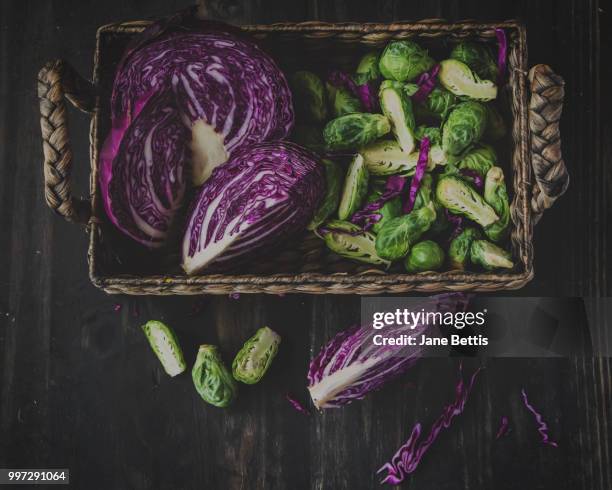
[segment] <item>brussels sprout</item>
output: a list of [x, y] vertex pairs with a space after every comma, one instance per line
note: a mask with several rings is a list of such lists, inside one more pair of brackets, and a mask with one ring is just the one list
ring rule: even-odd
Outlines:
[[232, 364], [232, 373], [234, 378], [238, 381], [248, 384], [254, 384], [260, 381], [270, 366], [277, 353], [281, 339], [278, 334], [268, 327], [262, 327], [256, 332], [254, 336], [247, 340], [236, 356]]
[[428, 54], [428, 52], [412, 41], [395, 41], [388, 44], [384, 50], [380, 58], [379, 63], [380, 72], [386, 79], [390, 79], [402, 82], [415, 80], [421, 74], [427, 71], [434, 65], [434, 61]]
[[484, 229], [486, 236], [495, 242], [499, 242], [507, 236], [510, 220], [510, 210], [509, 201], [504, 178], [503, 170], [499, 167], [492, 167], [486, 175], [484, 189], [484, 199], [495, 211], [500, 219]]
[[431, 240], [426, 240], [417, 243], [411, 248], [410, 252], [405, 261], [405, 267], [408, 272], [419, 272], [440, 270], [444, 262], [444, 252], [440, 246], [435, 242]]
[[292, 134], [292, 141], [316, 153], [321, 153], [325, 151], [325, 142], [323, 139], [323, 131], [321, 127], [308, 125], [296, 125]]
[[497, 141], [505, 136], [507, 131], [505, 123], [499, 111], [491, 104], [486, 104], [487, 112], [487, 123], [483, 137], [488, 141], [494, 142]]
[[397, 141], [393, 140], [381, 140], [363, 147], [360, 151], [370, 174], [375, 175], [384, 175], [403, 174], [413, 170], [416, 165], [416, 160], [412, 161], [412, 157], [403, 151]]
[[170, 327], [159, 321], [151, 320], [141, 327], [147, 338], [152, 349], [158, 358], [164, 370], [169, 376], [173, 377], [185, 371], [186, 365], [181, 348], [174, 330]]
[[411, 247], [429, 228], [436, 218], [436, 213], [432, 202], [406, 215], [388, 220], [380, 230], [376, 238], [375, 247], [379, 256], [385, 259], [392, 260], [397, 260], [405, 257], [408, 253]]
[[448, 261], [451, 269], [460, 270], [464, 270], [469, 258], [471, 245], [474, 240], [480, 238], [481, 236], [480, 232], [476, 229], [471, 227], [467, 227], [451, 241], [448, 252]]
[[389, 266], [390, 262], [380, 257], [377, 253], [375, 247], [375, 236], [371, 233], [364, 231], [358, 226], [352, 223], [346, 221], [332, 220], [325, 224], [326, 232], [323, 238], [328, 248], [337, 254], [344, 257], [371, 264]]
[[383, 112], [391, 122], [392, 130], [402, 149], [406, 153], [411, 153], [415, 148], [416, 144], [414, 132], [415, 125], [415, 121], [412, 109], [411, 99], [404, 94], [403, 90], [383, 84], [380, 89], [379, 95], [380, 103]]
[[440, 177], [436, 189], [436, 197], [439, 203], [448, 209], [451, 213], [465, 216], [479, 224], [484, 228], [498, 220], [498, 217], [492, 207], [488, 205], [476, 190], [463, 180], [454, 176], [449, 175]]
[[467, 101], [458, 105], [452, 110], [444, 124], [442, 130], [442, 146], [445, 152], [451, 155], [460, 155], [473, 144], [479, 141], [483, 134], [486, 124], [487, 112], [483, 104], [472, 101]]
[[467, 42], [460, 42], [451, 50], [450, 58], [462, 62], [477, 74], [481, 78], [491, 80], [496, 80], [498, 73], [497, 65], [493, 58], [489, 49], [483, 44]]
[[378, 64], [379, 62], [379, 54], [376, 52], [367, 52], [361, 59], [357, 67], [355, 76], [353, 77], [356, 84], [361, 85], [379, 79], [381, 75]]
[[428, 205], [432, 200], [432, 193], [433, 179], [430, 173], [426, 173], [423, 177], [420, 184], [416, 197], [413, 208], [415, 210]]
[[[381, 216], [380, 220], [373, 224], [372, 229], [373, 233], [378, 233], [382, 227], [388, 220], [396, 217], [402, 215], [402, 204], [401, 200], [398, 196], [385, 202], [381, 208], [377, 211]], [[384, 191], [385, 183], [380, 189], [375, 187], [367, 198], [365, 203], [370, 203], [375, 201], [380, 198]]]
[[323, 158], [322, 162], [325, 168], [326, 192], [321, 203], [308, 227], [309, 230], [315, 230], [338, 209], [343, 178], [343, 169], [336, 162]]
[[346, 150], [355, 149], [370, 143], [390, 132], [391, 128], [389, 120], [384, 116], [379, 114], [361, 113], [352, 113], [334, 119], [328, 122], [324, 129], [323, 135], [328, 148], [332, 150]]
[[353, 95], [350, 91], [343, 87], [336, 87], [328, 82], [326, 85], [329, 103], [331, 108], [332, 114], [335, 117], [339, 117], [347, 114], [361, 112], [362, 110], [362, 105], [358, 98]]
[[491, 80], [483, 80], [465, 64], [457, 60], [449, 59], [441, 62], [438, 77], [442, 86], [452, 93], [458, 96], [465, 96], [471, 99], [485, 101], [494, 100], [497, 96], [497, 87]]
[[308, 121], [319, 122], [323, 122], [327, 116], [327, 106], [325, 86], [319, 77], [314, 73], [307, 71], [299, 71], [293, 74], [291, 86], [293, 91], [293, 98], [298, 118]]
[[420, 142], [425, 136], [429, 138], [431, 145], [440, 145], [442, 141], [441, 130], [437, 127], [430, 127], [423, 125], [416, 127], [415, 136]]
[[340, 220], [346, 220], [356, 212], [362, 205], [367, 192], [369, 174], [364, 162], [362, 154], [356, 154], [351, 163], [347, 171], [342, 195], [340, 201], [338, 211], [338, 216]]
[[511, 254], [498, 246], [486, 240], [473, 240], [470, 250], [470, 258], [473, 264], [482, 266], [485, 270], [492, 270], [500, 268], [510, 269], [514, 266], [512, 259]]
[[497, 157], [493, 148], [487, 145], [482, 145], [470, 151], [458, 162], [457, 167], [460, 169], [468, 169], [478, 173], [481, 177], [484, 180], [488, 172], [495, 164], [497, 160]]
[[444, 120], [450, 111], [459, 101], [455, 95], [442, 87], [435, 87], [423, 102], [415, 105], [415, 113], [418, 119], [422, 119], [435, 121]]
[[237, 386], [232, 376], [223, 363], [221, 359], [216, 346], [212, 345], [200, 345], [196, 360], [192, 370], [192, 377], [195, 388], [200, 395], [206, 402], [218, 407], [223, 408], [229, 406], [235, 398], [237, 394]]

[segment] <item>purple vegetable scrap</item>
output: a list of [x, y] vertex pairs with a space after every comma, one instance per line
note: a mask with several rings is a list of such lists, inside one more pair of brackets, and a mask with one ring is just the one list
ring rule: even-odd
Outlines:
[[500, 421], [500, 425], [497, 432], [495, 439], [497, 440], [501, 438], [502, 437], [507, 435], [509, 431], [509, 421], [508, 417], [504, 416], [502, 416]]
[[405, 479], [407, 475], [415, 471], [425, 453], [435, 441], [442, 430], [449, 428], [453, 418], [462, 413], [477, 376], [482, 368], [479, 368], [474, 372], [466, 384], [463, 378], [461, 363], [459, 369], [459, 378], [455, 392], [455, 399], [453, 403], [445, 407], [441, 415], [432, 426], [427, 438], [423, 441], [419, 441], [422, 428], [420, 422], [415, 425], [409, 438], [404, 445], [399, 448], [390, 461], [379, 469], [378, 474], [384, 471], [388, 472], [381, 483], [399, 484]]
[[480, 174], [476, 171], [471, 169], [465, 168], [460, 170], [461, 175], [471, 178], [475, 187], [479, 190], [482, 190], [484, 183], [482, 178]]
[[305, 408], [301, 403], [288, 394], [286, 394], [285, 397], [287, 400], [295, 410], [305, 415], [311, 415], [310, 411]]
[[421, 141], [418, 160], [413, 178], [410, 185], [408, 201], [404, 205], [404, 213], [408, 214], [413, 210], [417, 195], [418, 192], [427, 167], [430, 144], [430, 139], [426, 135]]
[[361, 210], [352, 215], [351, 222], [361, 226], [364, 231], [368, 230], [376, 223], [382, 219], [382, 215], [376, 211], [380, 210], [386, 202], [401, 194], [404, 188], [406, 182], [406, 178], [398, 175], [392, 175], [387, 180], [385, 190], [379, 198], [368, 204]]
[[499, 87], [504, 83], [506, 69], [507, 49], [507, 40], [506, 35], [504, 30], [500, 28], [496, 28], [495, 32], [498, 43], [498, 79], [497, 81]]
[[423, 102], [435, 87], [436, 81], [437, 76], [440, 70], [440, 65], [436, 64], [430, 71], [422, 74], [417, 81], [419, 87], [412, 97], [415, 102]]
[[544, 420], [542, 416], [530, 403], [527, 396], [525, 389], [522, 389], [521, 392], [522, 399], [525, 406], [534, 416], [535, 420], [538, 425], [538, 431], [540, 434], [542, 443], [555, 447], [558, 447], [558, 444], [550, 439], [548, 432], [548, 426]]

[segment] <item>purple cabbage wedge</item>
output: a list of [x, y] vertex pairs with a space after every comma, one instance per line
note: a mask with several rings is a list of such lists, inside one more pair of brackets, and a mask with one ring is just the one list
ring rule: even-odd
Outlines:
[[104, 145], [100, 159], [100, 182], [105, 208], [110, 219], [120, 230], [139, 242], [153, 248], [163, 245], [176, 213], [183, 203], [183, 195], [189, 179], [193, 185], [201, 185], [210, 175], [215, 167], [223, 163], [244, 146], [268, 140], [281, 139], [288, 135], [293, 122], [291, 95], [285, 77], [271, 58], [251, 41], [220, 24], [200, 23], [190, 30], [169, 22], [156, 24], [150, 28], [128, 49], [117, 70], [111, 100], [111, 131]]
[[[321, 349], [320, 353], [311, 361], [307, 375], [309, 391], [313, 402], [317, 409], [339, 407], [364, 398], [366, 394], [379, 388], [385, 383], [404, 373], [422, 357], [422, 347], [402, 345], [374, 345], [374, 336], [382, 332], [371, 325], [353, 327], [339, 333]], [[423, 312], [453, 312], [463, 310], [467, 307], [467, 297], [460, 293], [450, 293], [426, 298], [421, 306]], [[421, 323], [417, 325], [389, 325], [384, 327], [384, 336], [399, 338], [403, 335], [419, 336], [432, 326]], [[413, 311], [422, 311], [419, 307]]]
[[193, 205], [183, 240], [182, 265], [187, 274], [195, 274], [211, 264], [222, 267], [241, 263], [259, 254], [267, 248], [282, 243], [292, 235], [306, 229], [325, 192], [325, 181], [323, 168], [313, 153], [292, 143], [284, 142], [266, 142], [251, 146], [239, 152], [225, 164], [215, 169], [211, 177], [202, 187]]
[[157, 95], [147, 94], [137, 103], [133, 121], [125, 127], [123, 134], [118, 134], [123, 127], [111, 132], [101, 151], [100, 181], [105, 211], [110, 220], [126, 234], [135, 240], [151, 248], [163, 246], [177, 210], [181, 207], [186, 187], [184, 162], [188, 159], [188, 148], [184, 141], [189, 138], [189, 132], [181, 122], [169, 92]]

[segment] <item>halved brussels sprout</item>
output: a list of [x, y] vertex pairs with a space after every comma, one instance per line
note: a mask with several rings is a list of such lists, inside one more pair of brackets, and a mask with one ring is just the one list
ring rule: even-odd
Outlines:
[[390, 132], [391, 128], [389, 120], [384, 116], [380, 114], [362, 113], [352, 113], [334, 119], [328, 122], [324, 129], [323, 135], [328, 148], [332, 150], [347, 150], [356, 149], [372, 142]]
[[412, 247], [404, 263], [407, 271], [412, 272], [437, 271], [443, 266], [445, 254], [441, 247], [435, 242], [431, 240], [426, 240], [417, 243]]
[[465, 216], [479, 224], [484, 228], [498, 220], [498, 217], [492, 207], [488, 205], [476, 190], [459, 177], [449, 175], [440, 177], [436, 189], [436, 197], [439, 203], [448, 209], [451, 213]]
[[452, 59], [441, 61], [438, 77], [442, 86], [452, 93], [458, 96], [465, 96], [475, 100], [485, 101], [494, 100], [497, 96], [497, 86], [491, 80], [483, 80], [464, 63], [460, 61]]
[[260, 381], [270, 366], [277, 353], [281, 338], [278, 334], [268, 327], [262, 327], [256, 332], [254, 336], [247, 340], [236, 356], [232, 364], [232, 372], [235, 379], [247, 384], [254, 384]]
[[354, 75], [354, 80], [357, 85], [361, 85], [380, 78], [379, 61], [379, 54], [373, 51], [365, 54], [361, 59], [357, 67], [355, 77]]
[[337, 162], [323, 158], [322, 163], [325, 168], [326, 192], [324, 197], [312, 220], [308, 226], [308, 230], [315, 230], [338, 209], [342, 187], [343, 177], [343, 170]]
[[402, 149], [406, 153], [411, 153], [416, 148], [415, 134], [414, 136], [415, 121], [412, 109], [412, 104], [410, 98], [406, 96], [402, 90], [383, 83], [379, 92], [380, 105], [384, 114], [391, 121], [392, 130]]
[[484, 199], [495, 211], [500, 219], [484, 229], [486, 236], [495, 242], [499, 242], [505, 238], [509, 229], [510, 217], [510, 211], [509, 200], [505, 183], [503, 171], [500, 167], [492, 167], [486, 175], [484, 189]]
[[343, 190], [338, 209], [338, 216], [340, 220], [345, 220], [351, 217], [362, 205], [367, 193], [369, 174], [364, 162], [364, 157], [360, 154], [356, 154], [348, 168], [344, 184]]
[[291, 86], [293, 93], [293, 99], [298, 118], [306, 121], [323, 122], [327, 116], [327, 106], [325, 86], [319, 77], [314, 73], [307, 71], [299, 71], [293, 74]]
[[510, 253], [496, 245], [486, 240], [473, 240], [470, 250], [470, 257], [473, 264], [482, 266], [485, 270], [492, 270], [502, 268], [507, 269], [511, 269], [514, 265], [512, 261], [512, 257]]
[[487, 46], [481, 43], [461, 42], [451, 50], [450, 58], [457, 60], [465, 64], [481, 78], [492, 80], [497, 80], [498, 70], [497, 65], [491, 54]]
[[219, 354], [217, 346], [212, 345], [200, 345], [195, 363], [192, 370], [192, 377], [195, 388], [204, 401], [217, 407], [223, 408], [229, 406], [236, 397], [237, 393], [237, 386], [232, 376], [223, 363]]
[[480, 238], [481, 236], [480, 232], [476, 229], [471, 227], [467, 227], [451, 241], [448, 252], [448, 260], [450, 268], [456, 270], [464, 270], [467, 264], [470, 254], [471, 245], [474, 240]]
[[334, 117], [339, 117], [348, 114], [362, 112], [362, 105], [358, 98], [353, 95], [350, 91], [342, 87], [337, 87], [329, 83], [326, 84], [329, 104]]
[[307, 148], [316, 153], [320, 153], [324, 152], [326, 146], [323, 137], [323, 131], [322, 127], [313, 125], [296, 125], [291, 136], [291, 140], [303, 147]]
[[436, 218], [436, 213], [432, 202], [429, 204], [406, 215], [388, 220], [381, 229], [376, 237], [375, 248], [379, 256], [390, 261], [401, 259], [407, 255], [411, 247], [429, 228]]
[[480, 140], [484, 132], [486, 126], [487, 114], [486, 108], [482, 104], [472, 101], [467, 101], [458, 105], [452, 110], [444, 124], [442, 130], [442, 148], [450, 155], [460, 155], [472, 145]]
[[427, 51], [414, 42], [410, 41], [393, 41], [388, 44], [381, 55], [379, 62], [379, 68], [382, 75], [386, 78], [402, 82], [415, 80], [418, 76], [427, 71], [434, 65], [434, 60], [429, 56]]
[[165, 371], [169, 376], [173, 377], [185, 371], [186, 365], [184, 358], [177, 336], [172, 328], [159, 321], [151, 320], [141, 327], [147, 338], [152, 349], [156, 355]]
[[[418, 160], [419, 152], [415, 151], [409, 154], [405, 153], [400, 147], [398, 142], [393, 140], [382, 140], [370, 144], [362, 148], [359, 153], [364, 156], [364, 161], [371, 175], [384, 176], [398, 174], [406, 176], [414, 173]], [[445, 165], [447, 158], [445, 153], [439, 145], [435, 145], [430, 148], [427, 169], [431, 170], [437, 165]]]
[[337, 254], [344, 257], [366, 263], [388, 267], [390, 262], [380, 257], [377, 253], [375, 247], [375, 236], [371, 233], [364, 231], [358, 226], [352, 223], [346, 221], [332, 220], [325, 224], [326, 233], [323, 238], [328, 248]]
[[460, 169], [468, 169], [477, 173], [484, 180], [488, 172], [497, 162], [497, 157], [493, 148], [487, 145], [482, 145], [473, 149], [463, 156], [456, 166]]

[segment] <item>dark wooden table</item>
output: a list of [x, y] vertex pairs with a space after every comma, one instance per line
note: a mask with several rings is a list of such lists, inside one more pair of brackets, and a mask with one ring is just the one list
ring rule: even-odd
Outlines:
[[[447, 359], [427, 360], [397, 383], [347, 408], [309, 417], [294, 412], [284, 398], [285, 391], [305, 400], [305, 374], [309, 358], [333, 333], [359, 320], [359, 297], [260, 296], [189, 298], [110, 297], [95, 289], [86, 278], [86, 234], [53, 215], [43, 204], [42, 161], [35, 83], [36, 71], [49, 59], [65, 57], [83, 74], [91, 70], [96, 28], [105, 23], [164, 14], [189, 4], [189, 0], [21, 1], [0, 1], [0, 467], [70, 467], [73, 488], [88, 489], [378, 488], [376, 470], [396, 451], [418, 419], [429, 425], [453, 391], [456, 364]], [[226, 3], [215, 15], [238, 23], [319, 20], [385, 21], [431, 17], [495, 20], [519, 17], [527, 22], [530, 63], [547, 62], [566, 78], [566, 104], [562, 122], [563, 148], [572, 178], [570, 190], [536, 227], [536, 279], [518, 294], [537, 296], [610, 296], [612, 263], [608, 258], [611, 243], [612, 131], [609, 51], [612, 47], [610, 4], [596, 0], [432, 1], [327, 1], [245, 0]], [[463, 415], [442, 435], [404, 487], [416, 489], [537, 489], [610, 490], [612, 486], [612, 364], [610, 359], [497, 360], [483, 373]], [[228, 359], [255, 328], [267, 324], [281, 332], [285, 342], [271, 372], [259, 385], [242, 389], [237, 404], [226, 411], [206, 406], [194, 391], [189, 374], [170, 380], [161, 370], [138, 327], [149, 318], [164, 319], [176, 327], [191, 364], [198, 343], [218, 343]], [[556, 449], [539, 444], [530, 418], [515, 395], [522, 385], [532, 391], [560, 446]], [[88, 177], [87, 122], [75, 113], [71, 126], [76, 154], [75, 185], [85, 193]], [[513, 416], [513, 435], [495, 443], [493, 439], [500, 413]]]

